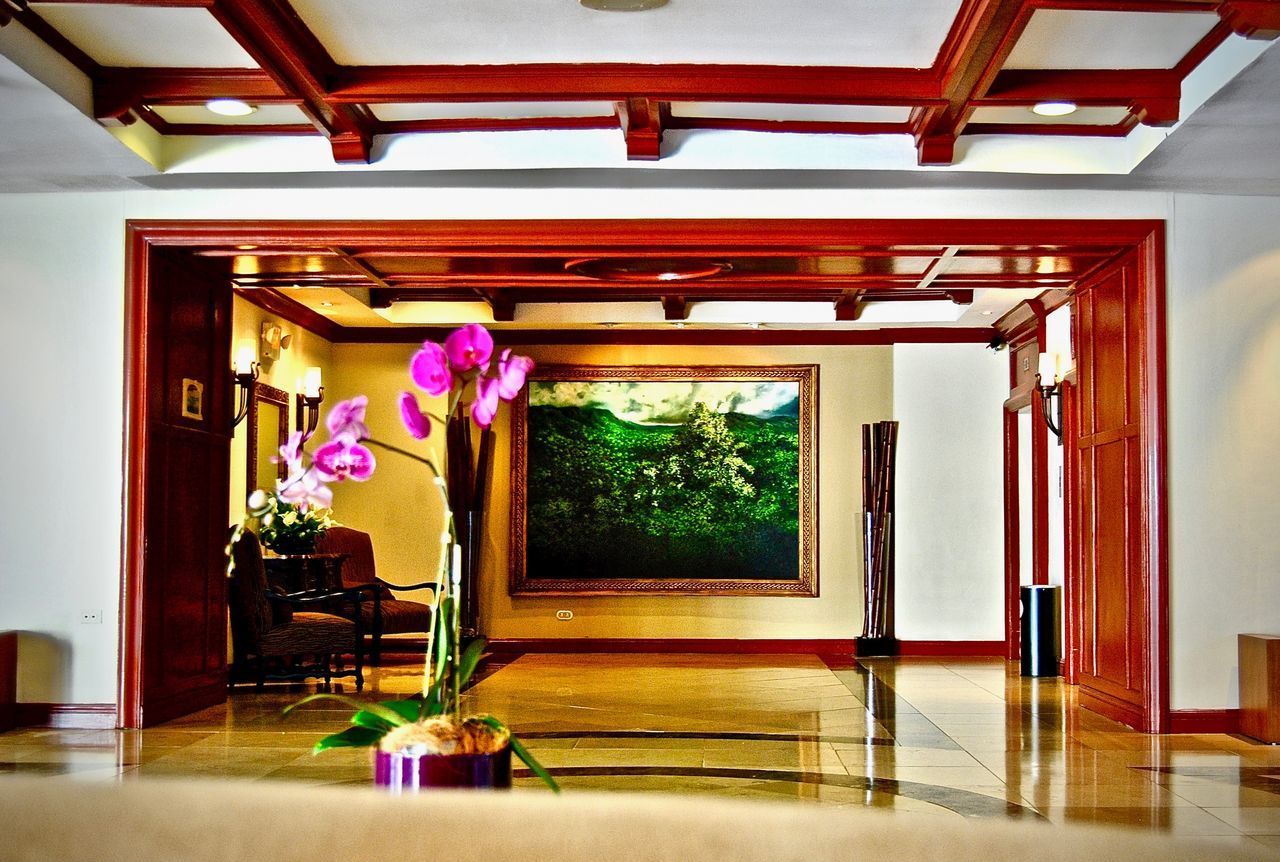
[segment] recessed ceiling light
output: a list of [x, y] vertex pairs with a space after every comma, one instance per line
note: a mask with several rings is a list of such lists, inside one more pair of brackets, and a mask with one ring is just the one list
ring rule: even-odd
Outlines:
[[1036, 104], [1031, 108], [1032, 112], [1040, 116], [1053, 117], [1067, 116], [1076, 112], [1077, 106], [1075, 103], [1066, 101], [1044, 101]]
[[232, 99], [213, 99], [206, 102], [205, 107], [211, 112], [224, 116], [235, 117], [246, 116], [256, 112], [256, 108], [240, 100]]
[[758, 322], [754, 322], [748, 324], [750, 328], [756, 329], [760, 329], [762, 326], [762, 324]]
[[675, 328], [683, 328], [685, 327], [685, 323], [683, 322], [675, 322], [674, 324]]
[[581, 5], [589, 9], [600, 11], [644, 11], [665, 6], [670, 0], [580, 0]]
[[237, 250], [253, 250], [257, 248], [257, 245], [248, 244], [236, 245]]
[[984, 316], [991, 316], [994, 312], [990, 310], [985, 310], [980, 313]]
[[320, 302], [321, 307], [328, 308], [333, 307], [334, 303], [326, 300]]

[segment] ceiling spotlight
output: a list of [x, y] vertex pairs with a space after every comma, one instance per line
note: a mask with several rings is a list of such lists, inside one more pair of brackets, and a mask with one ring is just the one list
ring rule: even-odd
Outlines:
[[685, 327], [685, 323], [683, 322], [675, 322], [674, 324], [675, 328], [681, 329]]
[[235, 246], [239, 250], [253, 250], [257, 249], [257, 246], [252, 244], [243, 244]]
[[320, 306], [325, 308], [329, 308], [333, 307], [334, 303], [326, 300], [320, 302]]
[[1069, 115], [1075, 113], [1077, 109], [1077, 104], [1067, 101], [1044, 101], [1036, 104], [1031, 108], [1032, 112], [1038, 115], [1048, 117], [1060, 117]]
[[670, 0], [580, 0], [581, 5], [589, 9], [600, 11], [619, 11], [623, 12], [634, 11], [644, 11], [665, 6]]
[[991, 316], [994, 312], [990, 310], [985, 310], [980, 313], [984, 316]]
[[753, 329], [760, 329], [762, 326], [762, 324], [758, 322], [748, 323], [748, 326]]
[[211, 112], [222, 116], [235, 117], [247, 116], [255, 112], [256, 108], [240, 100], [234, 99], [213, 99], [206, 102], [205, 107]]

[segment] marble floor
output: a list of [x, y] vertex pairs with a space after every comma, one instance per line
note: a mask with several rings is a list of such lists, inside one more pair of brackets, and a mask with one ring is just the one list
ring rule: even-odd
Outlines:
[[[999, 660], [863, 660], [836, 667], [815, 656], [583, 655], [529, 654], [491, 670], [466, 696], [466, 709], [504, 717], [568, 792], [582, 788], [792, 800], [800, 804], [891, 809], [911, 817], [976, 817], [1107, 824], [1205, 838], [1251, 849], [1280, 848], [1280, 749], [1230, 735], [1145, 736], [1074, 706], [1072, 689], [1055, 680], [1023, 679]], [[218, 776], [331, 784], [370, 782], [371, 766], [367, 750], [335, 750], [313, 757], [308, 750], [317, 737], [343, 727], [351, 710], [319, 703], [282, 720], [279, 710], [309, 689], [296, 686], [258, 694], [250, 688], [233, 694], [226, 704], [144, 731], [21, 730], [0, 735], [0, 773], [67, 775], [88, 780], [133, 781], [155, 776]], [[363, 697], [383, 699], [411, 694], [419, 684], [417, 669], [408, 665], [375, 669]], [[518, 769], [515, 784], [536, 793], [540, 782]]]

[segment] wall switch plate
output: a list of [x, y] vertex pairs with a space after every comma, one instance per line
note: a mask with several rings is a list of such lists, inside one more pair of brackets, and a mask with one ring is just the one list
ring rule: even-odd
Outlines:
[[80, 614], [80, 622], [83, 624], [102, 624], [102, 610], [83, 610]]
[[570, 610], [558, 610], [556, 613], [556, 618], [561, 621], [568, 621], [573, 619], [573, 612]]

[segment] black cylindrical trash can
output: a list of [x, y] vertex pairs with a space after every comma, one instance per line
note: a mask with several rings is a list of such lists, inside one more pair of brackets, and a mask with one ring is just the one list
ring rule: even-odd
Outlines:
[[1050, 677], [1059, 675], [1058, 624], [1058, 615], [1060, 587], [1051, 585], [1025, 585], [1020, 588], [1022, 610], [1021, 619], [1021, 675], [1028, 677]]

